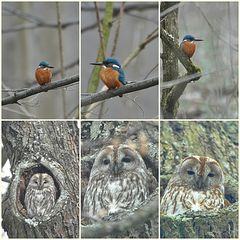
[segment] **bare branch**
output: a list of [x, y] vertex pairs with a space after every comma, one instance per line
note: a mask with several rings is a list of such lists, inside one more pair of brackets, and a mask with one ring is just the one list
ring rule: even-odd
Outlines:
[[183, 6], [184, 3], [177, 2], [173, 2], [171, 7], [168, 8], [162, 12], [160, 14], [161, 21], [162, 21], [164, 17], [176, 9], [179, 8], [180, 4], [182, 4]]
[[58, 80], [42, 86], [35, 86], [28, 89], [20, 92], [16, 92], [13, 96], [5, 97], [7, 98], [2, 99], [2, 106], [5, 105], [9, 104], [18, 103], [18, 101], [25, 98], [42, 92], [46, 92], [49, 90], [55, 89], [64, 86], [66, 86], [79, 81], [79, 75], [75, 75], [61, 80]]
[[122, 65], [123, 68], [127, 66], [126, 65], [134, 59], [145, 47], [145, 46], [156, 38], [158, 37], [158, 28], [156, 29], [146, 37], [132, 53], [127, 57]]
[[99, 11], [97, 2], [94, 2], [94, 4], [96, 11], [97, 25], [98, 23], [98, 30], [100, 38], [100, 42], [102, 50], [104, 60], [105, 58], [105, 48], [104, 39], [102, 25], [99, 14]]
[[117, 27], [116, 29], [114, 38], [114, 42], [111, 54], [111, 56], [114, 56], [116, 51], [118, 41], [119, 37], [120, 28], [121, 24], [121, 20], [123, 16], [124, 10], [124, 8], [125, 2], [123, 2], [121, 3], [120, 12], [119, 14]]
[[[57, 28], [58, 26], [57, 24], [47, 23], [39, 23], [35, 24], [25, 24], [17, 26], [7, 29], [3, 29], [2, 32], [3, 34], [15, 32], [25, 30], [40, 28]], [[77, 19], [76, 21], [72, 21], [68, 22], [62, 24], [62, 29], [64, 29], [73, 25], [75, 25], [79, 24], [79, 21]]]
[[[203, 74], [199, 73], [195, 73], [193, 74], [187, 75], [174, 80], [169, 81], [165, 82], [161, 82], [160, 87], [161, 89], [165, 89], [170, 88], [181, 83], [183, 83], [187, 82], [188, 83], [197, 79], [198, 79], [198, 78], [203, 76]], [[205, 75], [207, 75], [206, 73]]]
[[[61, 76], [61, 78], [64, 78], [65, 75], [64, 70], [64, 60], [63, 47], [62, 30], [62, 23], [60, 11], [60, 3], [58, 2], [56, 2], [57, 18], [58, 29], [59, 47], [60, 62], [60, 66], [61, 72], [60, 70]], [[66, 102], [66, 96], [65, 89], [62, 89], [62, 97], [63, 115], [65, 119], [67, 115]]]
[[[126, 13], [137, 10], [140, 11], [145, 11], [153, 9], [157, 9], [158, 7], [158, 3], [154, 3], [150, 4], [146, 3], [147, 4], [142, 3], [144, 4], [127, 4], [125, 8], [124, 7], [124, 12]], [[81, 31], [81, 33], [83, 33], [89, 30], [93, 29], [97, 27], [97, 22], [96, 22], [92, 24], [82, 28]], [[85, 11], [93, 11], [96, 9], [92, 7], [82, 7], [82, 10]], [[118, 15], [120, 11], [120, 9], [118, 8], [114, 8], [113, 11], [113, 15], [114, 17]], [[99, 8], [100, 11], [102, 11], [105, 9], [103, 8]], [[101, 21], [102, 23], [102, 20]]]
[[122, 219], [121, 221], [117, 222], [109, 222], [109, 221], [96, 224], [88, 226], [82, 226], [81, 229], [81, 237], [84, 238], [98, 238], [107, 236], [113, 233], [121, 232], [125, 232], [132, 228], [144, 223], [145, 222], [150, 219], [155, 215], [158, 214], [158, 195], [157, 195], [151, 199], [149, 203], [141, 208], [135, 211], [134, 214]]
[[[145, 11], [158, 8], [158, 4], [157, 2], [153, 2], [150, 4], [151, 3], [134, 4], [127, 4], [125, 8], [125, 12], [136, 11]], [[82, 6], [82, 11], [95, 11], [95, 8], [90, 6]], [[121, 10], [117, 7], [114, 7], [113, 11], [114, 16], [118, 15], [120, 11]], [[100, 6], [99, 11], [105, 11], [105, 8]]]
[[81, 106], [86, 106], [91, 104], [97, 102], [107, 99], [124, 94], [148, 88], [153, 86], [158, 85], [159, 80], [158, 77], [154, 77], [156, 78], [153, 78], [138, 82], [125, 85], [120, 88], [112, 90], [109, 90], [104, 92], [100, 92], [84, 98], [81, 101]]
[[[64, 66], [64, 70], [67, 70], [74, 67], [74, 66], [79, 64], [79, 59], [77, 59], [71, 62], [72, 63], [67, 64]], [[55, 75], [61, 72], [61, 69], [57, 69], [53, 71], [53, 75]]]

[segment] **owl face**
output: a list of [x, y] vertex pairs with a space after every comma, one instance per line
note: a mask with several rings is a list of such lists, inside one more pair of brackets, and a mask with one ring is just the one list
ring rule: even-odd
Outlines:
[[186, 158], [177, 166], [176, 170], [173, 175], [168, 184], [161, 201], [161, 212], [168, 215], [173, 215], [182, 214], [188, 211], [199, 211], [218, 210], [224, 206], [224, 178], [222, 169], [217, 161], [208, 157], [194, 156]]
[[31, 178], [29, 182], [28, 186], [31, 186], [32, 189], [41, 190], [45, 188], [49, 188], [47, 187], [55, 185], [54, 184], [54, 182], [52, 178], [49, 174], [43, 173], [36, 173], [38, 174], [34, 174]]
[[149, 197], [152, 179], [141, 156], [133, 149], [126, 145], [120, 145], [111, 145], [102, 149], [96, 158], [92, 167], [87, 189], [84, 197], [83, 206], [83, 215], [95, 219], [95, 220], [102, 219], [106, 216], [108, 216], [129, 210], [139, 206], [144, 201]]
[[97, 173], [101, 172], [103, 174], [105, 173], [111, 175], [112, 177], [116, 177], [120, 176], [123, 172], [126, 173], [126, 172], [136, 170], [140, 165], [146, 168], [145, 164], [142, 158], [137, 152], [126, 145], [110, 145], [103, 149], [96, 158], [91, 172], [91, 177], [92, 177]]
[[177, 181], [179, 183], [181, 182], [182, 185], [187, 185], [193, 189], [196, 190], [203, 190], [208, 189], [214, 187], [218, 187], [222, 185], [223, 185], [224, 179], [223, 173], [221, 168], [218, 162], [215, 160], [208, 157], [193, 156], [185, 159], [183, 161], [179, 166], [177, 172], [177, 174], [179, 177]]

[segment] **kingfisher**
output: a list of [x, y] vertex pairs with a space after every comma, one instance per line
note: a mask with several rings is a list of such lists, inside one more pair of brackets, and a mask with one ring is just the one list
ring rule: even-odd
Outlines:
[[196, 46], [195, 41], [204, 41], [201, 39], [195, 38], [194, 36], [190, 35], [185, 35], [180, 45], [180, 47], [187, 57], [188, 56], [190, 58], [192, 57], [196, 49]]
[[47, 61], [41, 61], [38, 66], [38, 67], [35, 72], [35, 76], [37, 81], [40, 85], [44, 85], [50, 82], [52, 78], [52, 73], [50, 69], [50, 68], [54, 68], [54, 67], [50, 65]]
[[[114, 89], [119, 88], [123, 85], [126, 85], [127, 83], [123, 69], [122, 69], [120, 64], [117, 59], [112, 58], [108, 58], [101, 62], [89, 63], [92, 65], [97, 65], [101, 66], [101, 69], [99, 74], [100, 78], [103, 82], [108, 88], [109, 89]], [[118, 95], [121, 97], [122, 97], [122, 95]]]

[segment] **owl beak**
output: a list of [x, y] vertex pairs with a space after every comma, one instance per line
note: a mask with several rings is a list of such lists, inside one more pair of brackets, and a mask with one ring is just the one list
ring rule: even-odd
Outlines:
[[113, 172], [115, 176], [119, 175], [121, 167], [120, 169], [119, 165], [115, 162], [114, 161], [112, 168], [112, 172]]
[[196, 186], [198, 189], [202, 189], [204, 186], [204, 180], [203, 176], [198, 176], [198, 178], [196, 182]]

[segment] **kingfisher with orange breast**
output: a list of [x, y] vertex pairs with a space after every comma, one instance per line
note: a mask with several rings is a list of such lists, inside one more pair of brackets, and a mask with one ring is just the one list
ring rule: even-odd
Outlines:
[[185, 35], [180, 45], [180, 47], [187, 57], [188, 56], [190, 58], [192, 57], [196, 49], [196, 46], [195, 41], [204, 41], [201, 39], [195, 38], [194, 36], [190, 35]]
[[[100, 75], [99, 73], [100, 78], [103, 82], [108, 88], [109, 89], [115, 89], [127, 84], [127, 83], [123, 69], [122, 69], [120, 64], [117, 59], [112, 58], [108, 58], [101, 62], [89, 63], [92, 65], [97, 65], [101, 66]], [[121, 97], [122, 97], [122, 95], [118, 95]]]
[[54, 67], [50, 65], [47, 61], [41, 61], [38, 66], [38, 67], [35, 72], [35, 76], [37, 81], [40, 85], [44, 85], [50, 82], [52, 78], [52, 73], [50, 69], [50, 68], [54, 68]]

